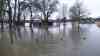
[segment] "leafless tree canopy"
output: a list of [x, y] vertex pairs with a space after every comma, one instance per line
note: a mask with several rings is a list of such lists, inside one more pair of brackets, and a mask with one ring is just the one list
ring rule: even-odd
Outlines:
[[88, 16], [88, 15], [86, 7], [85, 9], [82, 2], [77, 2], [71, 7], [69, 13], [70, 11], [70, 17], [73, 19], [78, 19], [79, 21], [80, 18], [84, 18], [84, 17]]

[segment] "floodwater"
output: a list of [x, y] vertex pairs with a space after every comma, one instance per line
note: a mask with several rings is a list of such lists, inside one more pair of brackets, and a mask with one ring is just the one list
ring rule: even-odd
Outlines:
[[79, 32], [76, 30], [72, 28], [71, 23], [65, 23], [67, 24], [62, 24], [57, 26], [47, 27], [49, 28], [45, 27], [40, 27], [42, 28], [37, 27], [33, 27], [31, 28], [27, 26], [25, 27], [14, 27], [10, 29], [9, 30], [6, 26], [3, 30], [0, 30], [0, 56], [100, 56], [100, 43], [99, 39], [100, 41], [99, 34], [100, 36], [99, 32], [100, 34], [100, 28], [99, 28], [94, 24], [88, 24], [80, 25], [80, 30]]
[[81, 45], [80, 52], [80, 56], [100, 56], [100, 27], [96, 27], [98, 26], [95, 24], [83, 24], [85, 25], [81, 25], [80, 32], [80, 37], [86, 40], [81, 40]]

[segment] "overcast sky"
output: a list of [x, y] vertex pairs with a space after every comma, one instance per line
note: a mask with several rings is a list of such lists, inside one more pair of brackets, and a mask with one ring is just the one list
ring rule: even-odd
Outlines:
[[[89, 15], [92, 17], [100, 17], [100, 6], [99, 8], [100, 4], [100, 0], [82, 0], [84, 5], [88, 10], [91, 14]], [[60, 3], [67, 3], [69, 7], [76, 1], [74, 0], [60, 0]]]

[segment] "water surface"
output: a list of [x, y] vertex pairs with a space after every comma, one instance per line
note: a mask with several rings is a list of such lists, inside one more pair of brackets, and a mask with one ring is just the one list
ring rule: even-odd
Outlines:
[[100, 38], [100, 28], [98, 27], [94, 24], [81, 24], [80, 27], [80, 32], [76, 31], [78, 30], [73, 29], [71, 23], [65, 23], [67, 24], [62, 24], [57, 26], [47, 27], [49, 28], [45, 27], [31, 27], [33, 28], [27, 27], [14, 27], [10, 29], [8, 28], [7, 27], [2, 30], [0, 30], [0, 56], [100, 56], [100, 40], [99, 42]]

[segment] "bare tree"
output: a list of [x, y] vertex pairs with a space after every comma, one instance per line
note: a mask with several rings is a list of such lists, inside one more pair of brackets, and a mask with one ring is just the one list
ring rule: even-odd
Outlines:
[[3, 26], [3, 17], [5, 13], [4, 8], [5, 10], [4, 6], [5, 4], [5, 0], [0, 0], [0, 21], [2, 28]]
[[18, 1], [18, 10], [17, 21], [20, 22], [21, 12], [21, 4], [19, 0]]
[[70, 18], [74, 20], [81, 20], [79, 19], [84, 18], [88, 16], [87, 9], [85, 8], [84, 7], [82, 2], [76, 1], [74, 5], [70, 8]]
[[62, 14], [63, 18], [66, 17], [67, 13], [67, 4], [63, 4], [62, 9]]
[[62, 19], [64, 23], [65, 23], [67, 16], [67, 4], [63, 4], [62, 9], [62, 16], [63, 18]]
[[17, 0], [13, 0], [15, 1], [14, 6], [14, 10], [13, 21], [15, 22], [16, 17], [17, 5]]
[[32, 20], [32, 16], [34, 15], [32, 15], [34, 8], [32, 4], [32, 2], [28, 1], [29, 2], [22, 1], [21, 4], [21, 8], [22, 6], [21, 10], [26, 10], [27, 8], [30, 13], [30, 17]]
[[48, 18], [50, 17], [53, 12], [57, 10], [57, 6], [56, 6], [58, 2], [58, 0], [35, 0], [33, 4], [33, 5], [37, 10], [38, 11], [42, 13], [44, 18], [43, 21], [48, 22]]
[[[15, 16], [17, 16], [17, 20], [16, 23], [17, 25], [23, 25], [24, 24], [24, 21], [21, 21], [22, 18], [22, 12], [24, 12], [24, 9], [27, 9], [22, 7], [24, 7], [23, 5], [24, 5], [25, 2], [25, 0], [24, 1], [17, 0], [18, 2], [16, 3], [17, 4], [16, 6], [18, 7], [14, 10], [15, 11]], [[16, 13], [16, 9], [17, 9], [17, 13]], [[16, 15], [16, 14], [18, 14]], [[25, 17], [25, 15], [24, 16]], [[16, 1], [15, 1], [16, 2]], [[16, 18], [16, 17], [15, 18]]]
[[11, 0], [7, 0], [8, 7], [8, 11], [9, 23], [9, 27], [11, 27], [12, 23], [12, 9], [11, 4]]
[[82, 2], [76, 1], [74, 5], [70, 8], [70, 18], [75, 21], [78, 21], [78, 32], [79, 30], [80, 25], [79, 27], [80, 22], [80, 19], [85, 18], [87, 16], [88, 16], [86, 8], [85, 9]]
[[[24, 19], [24, 23], [26, 18], [24, 17], [26, 17], [25, 12], [26, 11], [30, 13], [30, 19], [32, 20], [33, 14], [32, 16], [34, 8], [32, 4], [33, 4], [33, 1], [27, 0], [23, 0], [25, 1], [21, 1], [20, 4], [21, 10], [21, 14], [24, 13], [23, 15]], [[32, 22], [29, 24], [31, 24], [30, 27], [32, 24]]]

